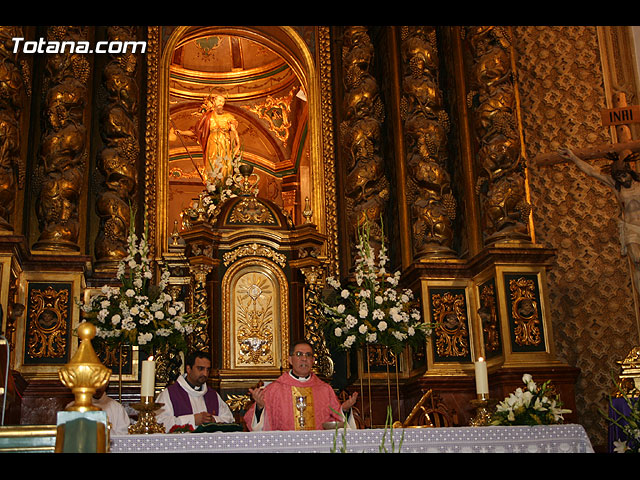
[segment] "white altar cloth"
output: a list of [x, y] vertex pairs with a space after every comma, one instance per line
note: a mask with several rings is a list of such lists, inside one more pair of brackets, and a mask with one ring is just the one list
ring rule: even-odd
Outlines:
[[[412, 453], [593, 453], [593, 448], [582, 425], [569, 424], [565, 425], [504, 427], [500, 426], [474, 427], [427, 428], [393, 429], [393, 447], [390, 430], [379, 429], [347, 430], [346, 435], [346, 453], [378, 453], [384, 437], [384, 445], [389, 452]], [[338, 451], [342, 445], [343, 430], [339, 430], [337, 437], [334, 431], [227, 432], [207, 433], [115, 435], [111, 437], [111, 453], [330, 453], [335, 443]]]

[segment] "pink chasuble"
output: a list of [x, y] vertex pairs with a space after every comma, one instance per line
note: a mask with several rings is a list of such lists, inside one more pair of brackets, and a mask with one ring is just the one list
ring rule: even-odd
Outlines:
[[[295, 380], [289, 373], [285, 373], [274, 382], [265, 387], [265, 407], [262, 414], [266, 416], [263, 430], [321, 430], [323, 422], [341, 420], [339, 413], [341, 406], [331, 386], [321, 380], [313, 373], [307, 382]], [[304, 425], [300, 426], [299, 411], [296, 407], [296, 400], [297, 396], [304, 396], [306, 406], [303, 411]], [[255, 404], [246, 412], [245, 419], [247, 426], [251, 428], [255, 408]]]

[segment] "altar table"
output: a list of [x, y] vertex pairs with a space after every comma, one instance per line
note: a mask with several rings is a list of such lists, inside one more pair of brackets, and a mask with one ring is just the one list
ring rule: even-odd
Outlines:
[[[504, 427], [500, 426], [393, 429], [393, 446], [390, 430], [381, 429], [346, 430], [346, 453], [378, 453], [384, 437], [384, 445], [389, 452], [412, 453], [593, 453], [593, 448], [582, 425], [568, 424], [564, 425]], [[231, 432], [204, 433], [112, 435], [111, 453], [331, 453], [334, 443], [338, 451], [342, 445], [342, 429], [336, 434], [334, 430], [322, 431]]]

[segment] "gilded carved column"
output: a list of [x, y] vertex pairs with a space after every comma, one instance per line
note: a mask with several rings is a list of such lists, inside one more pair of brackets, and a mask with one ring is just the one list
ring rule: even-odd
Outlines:
[[[138, 184], [138, 167], [139, 147], [137, 121], [139, 102], [139, 90], [136, 80], [136, 74], [139, 63], [139, 59], [135, 53], [125, 52], [124, 54], [110, 55], [109, 60], [104, 69], [102, 86], [106, 94], [105, 102], [101, 109], [100, 122], [100, 132], [104, 146], [98, 154], [97, 167], [103, 176], [102, 189], [97, 195], [96, 210], [101, 222], [95, 243], [96, 268], [116, 268], [119, 260], [127, 255], [127, 237], [129, 232], [130, 210]], [[136, 41], [136, 27], [117, 26], [107, 28], [108, 41]]]
[[[87, 165], [87, 128], [85, 124], [85, 112], [88, 94], [87, 82], [89, 78], [90, 64], [83, 54], [67, 52], [47, 55], [44, 77], [44, 102], [43, 106], [44, 124], [36, 175], [36, 182], [39, 187], [36, 197], [36, 214], [38, 219], [40, 234], [33, 248], [45, 250], [78, 252], [80, 248], [78, 243], [80, 231], [79, 207]], [[65, 27], [56, 26], [48, 28], [47, 41], [87, 41], [87, 27]]]
[[510, 31], [507, 27], [480, 26], [462, 28], [469, 57], [468, 82], [470, 90], [467, 95], [467, 104], [471, 115], [472, 129], [475, 134], [477, 179], [476, 190], [480, 198], [484, 243], [489, 244], [504, 241], [531, 241], [531, 236], [528, 230], [528, 223], [531, 207], [527, 200], [526, 174], [517, 116], [517, 95], [514, 77]]
[[327, 268], [325, 266], [316, 265], [300, 268], [305, 278], [304, 301], [304, 327], [305, 337], [313, 346], [316, 358], [316, 366], [318, 373], [330, 379], [334, 372], [334, 364], [332, 359], [325, 339], [319, 324], [319, 320], [323, 318], [323, 314], [322, 307], [315, 301], [322, 296], [322, 291], [325, 285]]
[[402, 80], [401, 113], [404, 130], [406, 173], [406, 199], [411, 216], [412, 243], [414, 257], [453, 257], [453, 224], [456, 214], [456, 201], [451, 192], [450, 176], [447, 170], [449, 117], [443, 106], [443, 96], [439, 84], [439, 59], [435, 27], [411, 26], [401, 28]]
[[24, 109], [23, 99], [26, 92], [25, 78], [18, 55], [12, 52], [13, 43], [11, 39], [17, 37], [25, 37], [21, 27], [11, 26], [1, 26], [0, 31], [0, 231], [13, 231], [14, 210], [17, 190], [24, 188], [25, 176], [25, 162], [20, 153], [20, 146], [21, 142], [20, 129], [21, 116]]
[[384, 173], [384, 161], [380, 152], [381, 132], [381, 125], [384, 118], [384, 108], [377, 83], [371, 72], [374, 58], [374, 48], [365, 27], [353, 26], [345, 28], [342, 58], [344, 85], [344, 116], [340, 125], [341, 145], [345, 154], [346, 171], [345, 188], [348, 223], [351, 229], [350, 236], [353, 245], [356, 241], [356, 229], [368, 220], [372, 225], [371, 238], [374, 243], [378, 243], [383, 235], [380, 229], [380, 219], [386, 210], [389, 194], [389, 182]]

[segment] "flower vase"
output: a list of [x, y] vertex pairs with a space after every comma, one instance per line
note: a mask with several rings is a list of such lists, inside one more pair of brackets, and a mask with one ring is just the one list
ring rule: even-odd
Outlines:
[[[397, 408], [397, 416], [400, 417], [399, 368], [398, 366], [399, 358], [389, 347], [378, 344], [367, 344], [362, 351], [366, 368], [367, 385], [368, 391], [370, 427], [373, 428], [372, 399], [371, 389], [372, 367], [384, 367], [384, 375], [386, 382], [388, 402], [388, 406], [391, 407], [392, 401], [392, 367], [394, 367], [395, 373], [395, 381]], [[362, 374], [360, 379], [361, 389], [361, 395], [364, 388], [363, 383]]]

